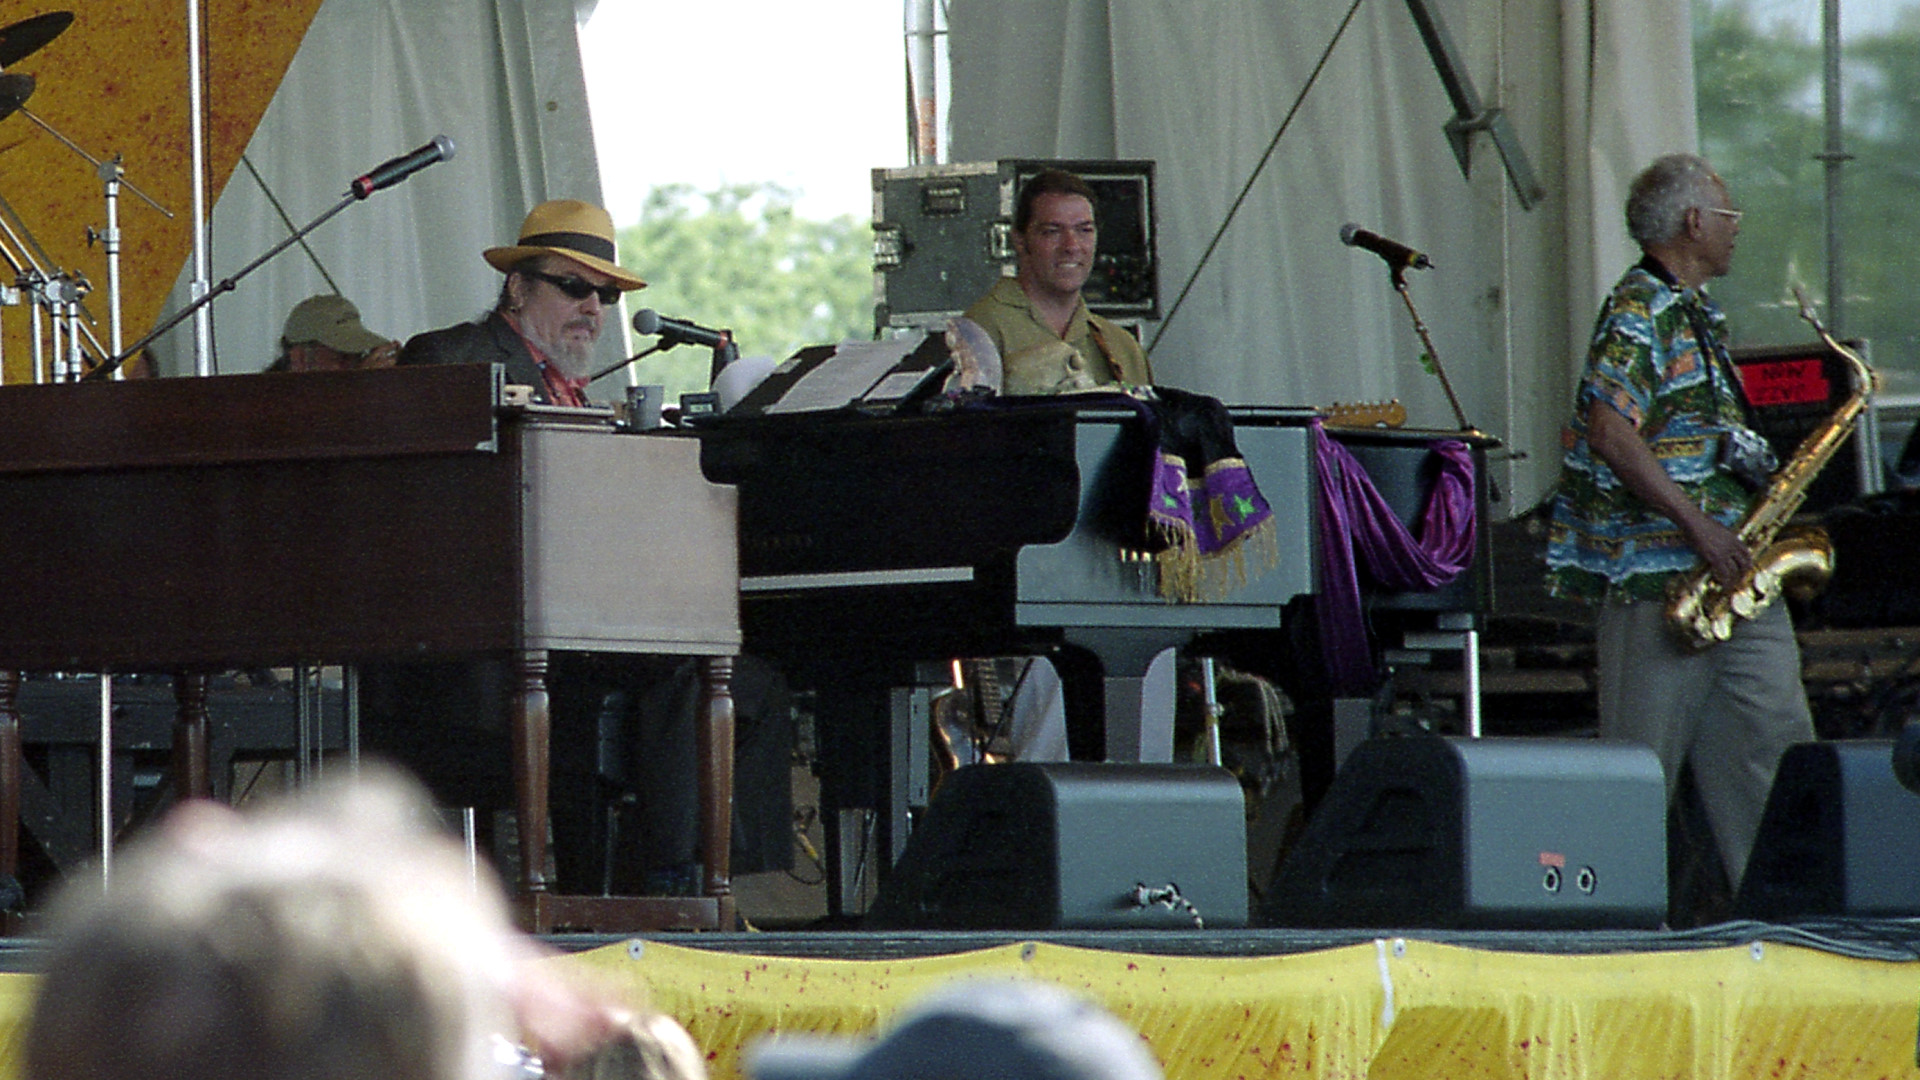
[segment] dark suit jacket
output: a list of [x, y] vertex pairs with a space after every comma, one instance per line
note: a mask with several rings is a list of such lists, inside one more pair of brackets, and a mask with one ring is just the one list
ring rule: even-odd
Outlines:
[[521, 336], [496, 312], [490, 312], [478, 322], [464, 323], [416, 335], [407, 341], [398, 358], [397, 364], [499, 363], [505, 365], [506, 382], [532, 386], [535, 402], [548, 402], [545, 380]]

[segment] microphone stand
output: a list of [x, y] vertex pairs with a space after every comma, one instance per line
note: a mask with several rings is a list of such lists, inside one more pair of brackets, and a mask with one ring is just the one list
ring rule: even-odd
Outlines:
[[651, 354], [662, 350], [664, 346], [656, 342], [656, 344], [626, 359], [616, 363], [590, 376], [588, 381], [593, 382], [638, 361]]
[[[738, 359], [738, 348], [728, 331], [724, 342], [712, 347], [709, 384], [716, 380], [721, 370], [728, 364]], [[649, 355], [688, 342], [672, 337], [663, 337], [656, 344], [591, 376], [589, 382], [597, 380]]]
[[712, 347], [712, 357], [710, 366], [709, 387], [713, 384], [724, 367], [738, 358], [739, 354], [737, 345], [728, 330], [721, 344]]
[[1433, 374], [1437, 377], [1454, 413], [1461, 432], [1473, 436], [1485, 435], [1469, 423], [1441, 363], [1428, 331], [1411, 298], [1404, 276], [1406, 267], [1396, 263], [1391, 268], [1390, 275], [1394, 289], [1398, 292], [1411, 318], [1415, 331], [1425, 350], [1425, 358]]
[[227, 278], [223, 279], [179, 311], [165, 319], [133, 344], [85, 375], [83, 381], [105, 378], [159, 337], [211, 303], [215, 298], [234, 289], [240, 280], [300, 240], [361, 197], [350, 191], [336, 204]]

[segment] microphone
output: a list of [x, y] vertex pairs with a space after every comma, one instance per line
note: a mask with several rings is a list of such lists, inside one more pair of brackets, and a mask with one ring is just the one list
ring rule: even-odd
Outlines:
[[350, 186], [350, 194], [357, 199], [365, 199], [374, 192], [390, 187], [432, 164], [453, 158], [455, 150], [453, 142], [448, 136], [442, 134], [436, 136], [431, 142], [405, 155], [393, 158], [353, 181]]
[[1361, 228], [1356, 224], [1349, 222], [1340, 228], [1340, 239], [1344, 244], [1364, 249], [1381, 257], [1391, 266], [1397, 268], [1426, 269], [1432, 267], [1432, 262], [1426, 255], [1405, 245]]
[[693, 323], [659, 316], [653, 309], [640, 309], [632, 318], [631, 323], [635, 332], [645, 336], [660, 335], [659, 349], [667, 349], [682, 343], [718, 348], [731, 344], [731, 331], [706, 328]]

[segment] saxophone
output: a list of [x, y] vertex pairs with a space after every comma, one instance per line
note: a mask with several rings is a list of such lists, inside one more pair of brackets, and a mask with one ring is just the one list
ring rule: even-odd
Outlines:
[[1685, 643], [1703, 649], [1730, 637], [1736, 618], [1751, 619], [1785, 591], [1798, 596], [1813, 596], [1832, 574], [1833, 551], [1823, 529], [1784, 527], [1804, 500], [1808, 486], [1842, 444], [1875, 390], [1873, 372], [1857, 354], [1840, 343], [1823, 326], [1801, 287], [1794, 287], [1801, 317], [1812, 326], [1827, 348], [1847, 362], [1853, 383], [1852, 394], [1830, 417], [1803, 439], [1788, 462], [1774, 473], [1764, 493], [1741, 520], [1735, 531], [1752, 556], [1752, 567], [1732, 588], [1722, 586], [1704, 566], [1675, 581], [1669, 591], [1666, 618]]

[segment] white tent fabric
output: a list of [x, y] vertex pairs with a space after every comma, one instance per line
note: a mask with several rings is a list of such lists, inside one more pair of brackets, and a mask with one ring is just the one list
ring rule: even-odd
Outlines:
[[[1633, 257], [1619, 211], [1627, 180], [1653, 155], [1695, 146], [1688, 14], [1682, 5], [1563, 0], [1556, 6], [1501, 0], [1435, 0], [1482, 98], [1510, 118], [1548, 195], [1531, 212], [1520, 209], [1488, 136], [1474, 137], [1471, 179], [1463, 179], [1442, 129], [1451, 109], [1405, 3], [1363, 0], [1336, 42], [1347, 4], [1195, 4], [1187, 0], [957, 0], [950, 9], [952, 160], [983, 161], [1012, 157], [1149, 158], [1157, 162], [1156, 204], [1163, 310], [1192, 278], [1191, 292], [1171, 321], [1143, 326], [1160, 379], [1238, 402], [1330, 404], [1402, 399], [1414, 425], [1452, 429], [1456, 421], [1381, 261], [1337, 241], [1348, 220], [1429, 252], [1436, 269], [1408, 274], [1409, 290], [1470, 423], [1502, 438], [1520, 457], [1496, 473], [1508, 513], [1528, 509], [1551, 488], [1572, 380], [1597, 300]], [[547, 197], [601, 198], [576, 32], [593, 0], [326, 0], [247, 154], [297, 226], [339, 201], [353, 175], [445, 132], [458, 156], [342, 212], [307, 241], [371, 328], [398, 338], [477, 315], [489, 305], [500, 280], [477, 253], [511, 239], [526, 208]], [[288, 251], [213, 304], [219, 371], [256, 371], [272, 358], [286, 310], [329, 285], [303, 252]], [[211, 232], [215, 283], [289, 233], [244, 167], [214, 205]], [[1276, 149], [1204, 269], [1194, 269], [1270, 143]], [[191, 372], [190, 335], [178, 330], [158, 350], [165, 373]], [[602, 340], [603, 367], [625, 356], [624, 319]], [[1300, 108], [1276, 145], [1272, 139], [1297, 99]], [[1324, 53], [1325, 70], [1301, 96]]]
[[[353, 178], [444, 133], [456, 144], [455, 156], [344, 210], [306, 240], [341, 292], [357, 304], [369, 329], [396, 338], [475, 317], [492, 305], [502, 279], [480, 259], [481, 250], [512, 241], [528, 208], [546, 198], [573, 197], [600, 203], [601, 191], [576, 28], [592, 12], [588, 0], [326, 0], [249, 146], [247, 157], [297, 228], [342, 200]], [[225, 373], [258, 371], [274, 359], [285, 314], [301, 298], [333, 290], [312, 260], [297, 247], [284, 252], [213, 303], [217, 369]], [[212, 282], [219, 283], [291, 232], [243, 162], [210, 213]], [[155, 348], [163, 374], [192, 374], [191, 320]], [[602, 368], [625, 356], [624, 320], [610, 314], [601, 344]], [[168, 303], [169, 312], [186, 306], [188, 270]]]
[[[1340, 225], [1350, 221], [1428, 252], [1436, 268], [1407, 275], [1408, 289], [1471, 424], [1500, 437], [1520, 456], [1496, 473], [1507, 514], [1527, 510], [1549, 491], [1558, 471], [1558, 437], [1596, 302], [1633, 258], [1619, 213], [1627, 180], [1656, 154], [1695, 146], [1688, 18], [1684, 5], [1564, 0], [1558, 7], [1505, 0], [1435, 0], [1482, 98], [1508, 115], [1548, 196], [1530, 212], [1520, 208], [1488, 136], [1474, 138], [1471, 179], [1463, 179], [1443, 130], [1452, 108], [1404, 3], [1362, 3], [1329, 54], [1348, 4], [1197, 4], [1187, 0], [957, 0], [950, 12], [955, 162], [1025, 157], [1154, 159], [1162, 311], [1194, 280], [1183, 307], [1162, 325], [1144, 325], [1158, 379], [1240, 403], [1327, 404], [1403, 400], [1413, 426], [1455, 429], [1456, 419], [1437, 380], [1424, 371], [1412, 321], [1381, 260], [1338, 243]], [[1328, 60], [1206, 267], [1193, 271], [1324, 53]]]

